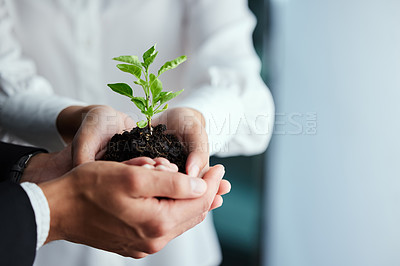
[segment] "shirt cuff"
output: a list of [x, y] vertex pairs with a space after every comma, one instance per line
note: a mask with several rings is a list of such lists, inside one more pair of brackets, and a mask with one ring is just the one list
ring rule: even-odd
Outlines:
[[65, 144], [59, 135], [56, 125], [56, 121], [59, 114], [62, 110], [70, 106], [76, 105], [81, 106], [85, 106], [88, 104], [65, 97], [58, 96], [52, 93], [41, 92], [32, 90], [17, 93], [9, 97], [2, 104], [0, 118], [0, 122], [3, 128], [12, 134], [36, 146], [44, 147], [50, 151], [54, 151], [63, 148]]
[[36, 250], [43, 246], [48, 236], [50, 227], [50, 211], [48, 203], [46, 198], [43, 192], [40, 187], [33, 183], [25, 182], [21, 184], [21, 186], [27, 194], [30, 200], [33, 210], [35, 214], [35, 218], [37, 227], [37, 243]]

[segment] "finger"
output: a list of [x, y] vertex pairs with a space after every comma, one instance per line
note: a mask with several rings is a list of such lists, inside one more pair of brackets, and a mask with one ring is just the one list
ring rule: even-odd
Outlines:
[[155, 170], [162, 171], [177, 172], [178, 170], [179, 169], [174, 169], [176, 168], [171, 165], [165, 166], [167, 165], [158, 165], [154, 168], [157, 169]]
[[140, 173], [134, 176], [134, 179], [132, 183], [133, 188], [138, 195], [145, 197], [164, 197], [176, 199], [189, 199], [199, 197], [203, 195], [207, 189], [207, 185], [205, 181], [199, 178], [190, 177], [181, 173], [175, 173], [167, 171], [155, 171], [144, 169], [140, 169]]
[[177, 165], [173, 163], [172, 164], [171, 162], [170, 167], [174, 172], [177, 172], [179, 169]]
[[123, 113], [119, 112], [108, 106], [98, 106], [91, 109], [86, 115], [73, 141], [73, 149], [72, 153], [74, 166], [87, 162], [93, 161], [97, 158], [99, 158], [99, 153], [103, 153], [106, 149], [107, 144], [113, 135], [120, 132], [125, 129], [129, 129], [132, 125], [133, 121], [130, 117]]
[[162, 157], [158, 157], [153, 160], [156, 162], [156, 168], [157, 170], [168, 171], [176, 172], [179, 170], [176, 164], [170, 163], [171, 162], [167, 159]]
[[100, 151], [99, 150], [95, 156], [95, 160], [99, 160], [104, 157], [105, 154], [107, 150], [107, 147], [103, 147]]
[[[144, 208], [144, 212], [150, 210], [152, 205], [153, 209], [157, 209], [156, 216], [160, 219], [167, 222], [168, 225], [164, 225], [164, 231], [169, 233], [164, 237], [168, 241], [172, 239], [198, 224], [204, 220], [211, 206], [215, 208], [221, 205], [221, 201], [218, 201], [213, 205], [214, 200], [219, 187], [219, 184], [224, 174], [224, 168], [221, 166], [217, 166], [210, 169], [205, 176], [204, 179], [207, 184], [207, 191], [201, 198], [176, 200], [168, 199], [162, 199], [158, 201], [153, 198], [149, 198], [144, 202], [150, 204]], [[154, 208], [154, 204], [158, 204], [158, 208]], [[152, 214], [155, 214], [153, 210]]]
[[186, 164], [186, 171], [190, 176], [203, 177], [204, 173], [208, 171], [209, 165], [209, 150], [208, 137], [204, 127], [199, 124], [196, 124], [192, 126], [184, 127], [183, 140], [187, 149], [188, 149], [189, 153]]
[[138, 157], [122, 162], [125, 164], [129, 165], [142, 166], [146, 164], [150, 165], [154, 165], [156, 164], [155, 160], [152, 159], [148, 157]]
[[162, 157], [158, 157], [153, 160], [158, 164], [165, 165], [169, 165], [170, 163], [171, 162], [167, 159]]
[[154, 170], [155, 169], [154, 165], [145, 164], [141, 166], [145, 168], [147, 169]]
[[231, 185], [229, 181], [224, 179], [222, 179], [220, 184], [219, 189], [217, 193], [219, 195], [224, 195], [230, 192], [231, 188]]
[[211, 203], [210, 211], [215, 209], [221, 207], [223, 203], [223, 199], [222, 196], [218, 195], [216, 195], [212, 204]]
[[95, 137], [91, 137], [87, 134], [82, 132], [81, 134], [78, 130], [78, 132], [79, 136], [73, 140], [72, 150], [73, 166], [77, 166], [84, 163], [89, 162], [95, 161], [95, 157], [99, 150], [99, 143], [98, 145], [99, 140]]
[[186, 200], [168, 201], [169, 205], [168, 208], [163, 208], [170, 212], [168, 216], [175, 218], [174, 223], [176, 224], [180, 224], [186, 221], [202, 215], [205, 212], [209, 210], [213, 202], [219, 187], [220, 182], [225, 172], [223, 165], [216, 165], [218, 166], [211, 167], [209, 171], [205, 174], [203, 179], [197, 178], [203, 180], [207, 183], [207, 190], [205, 194], [201, 197], [196, 199]]
[[128, 131], [132, 130], [132, 128], [136, 126], [136, 125], [133, 119], [129, 116], [123, 113], [120, 113], [124, 115], [124, 120], [125, 130], [130, 130]]

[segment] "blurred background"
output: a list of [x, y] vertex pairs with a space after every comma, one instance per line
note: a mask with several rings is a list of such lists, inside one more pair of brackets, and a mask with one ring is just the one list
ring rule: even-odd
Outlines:
[[263, 77], [273, 94], [276, 106], [276, 119], [274, 133], [270, 146], [265, 154], [253, 157], [213, 158], [213, 163], [221, 162], [226, 165], [228, 178], [233, 186], [231, 194], [225, 197], [224, 208], [215, 211], [215, 221], [222, 245], [224, 256], [223, 265], [312, 266], [390, 266], [400, 265], [400, 165], [399, 161], [400, 144], [397, 138], [400, 128], [399, 116], [400, 74], [400, 1], [394, 0], [250, 0], [249, 5], [259, 20], [254, 36], [256, 49], [263, 61]]

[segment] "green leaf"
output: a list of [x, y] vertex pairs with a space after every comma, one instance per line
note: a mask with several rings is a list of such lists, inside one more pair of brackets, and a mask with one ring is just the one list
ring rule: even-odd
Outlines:
[[156, 53], [145, 60], [144, 65], [147, 69], [152, 63], [153, 63], [155, 59], [158, 54], [158, 52], [156, 52]]
[[161, 92], [163, 88], [162, 86], [162, 82], [153, 74], [150, 74], [150, 90], [152, 94], [153, 104], [154, 102], [154, 100], [157, 99], [157, 98]]
[[146, 85], [146, 81], [143, 80], [143, 79], [139, 79], [136, 81], [133, 82], [138, 85], [145, 86]]
[[158, 52], [156, 52], [156, 45], [154, 45], [143, 54], [143, 64], [142, 64], [147, 70], [151, 63], [153, 63], [156, 56], [157, 56]]
[[187, 60], [187, 57], [185, 56], [181, 56], [171, 61], [166, 62], [158, 71], [158, 76], [159, 76], [166, 71], [169, 70], [176, 68], [179, 65]]
[[148, 122], [146, 120], [142, 120], [136, 123], [139, 128], [143, 128], [147, 126]]
[[142, 67], [142, 65], [140, 61], [137, 56], [129, 55], [125, 56], [121, 56], [113, 58], [113, 60], [114, 60], [127, 63], [138, 66], [138, 67]]
[[113, 91], [125, 96], [132, 98], [133, 96], [133, 92], [130, 86], [124, 83], [116, 83], [114, 84], [107, 84]]
[[139, 79], [140, 79], [142, 70], [142, 68], [135, 65], [122, 64], [118, 64], [117, 67], [122, 71], [133, 74], [133, 75]]
[[162, 97], [161, 96], [160, 103], [161, 104], [162, 104], [173, 99], [174, 98], [184, 91], [183, 89], [179, 91], [172, 93], [174, 92], [169, 92]]
[[143, 55], [143, 60], [145, 61], [146, 59], [154, 54], [156, 50], [156, 44], [154, 45], [146, 51]]
[[145, 100], [143, 97], [134, 97], [130, 100], [141, 110], [142, 113], [146, 111], [146, 107]]
[[154, 104], [155, 104], [159, 101], [161, 101], [159, 100], [167, 94], [172, 93], [170, 92], [160, 92], [160, 93], [157, 98], [153, 100]]
[[155, 114], [157, 114], [162, 112], [166, 110], [167, 110], [168, 106], [168, 104], [167, 104], [160, 110], [155, 111], [154, 115]]
[[148, 106], [150, 107], [145, 111], [141, 113], [145, 114], [147, 116], [152, 117], [154, 114], [153, 107], [152, 106]]

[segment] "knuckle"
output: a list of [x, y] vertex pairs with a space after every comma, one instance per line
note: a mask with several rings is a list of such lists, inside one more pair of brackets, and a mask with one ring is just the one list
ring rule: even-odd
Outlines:
[[145, 233], [146, 233], [146, 236], [150, 238], [157, 238], [165, 236], [169, 232], [169, 228], [168, 224], [159, 219], [156, 219], [156, 220], [150, 223], [149, 224]]
[[157, 163], [164, 164], [168, 164], [170, 163], [168, 159], [162, 157], [158, 157], [153, 160], [157, 162]]
[[148, 256], [148, 254], [143, 252], [138, 252], [135, 250], [128, 256], [133, 258], [136, 259], [140, 259], [144, 258]]
[[[129, 178], [129, 184], [133, 191], [142, 191], [144, 184], [142, 177], [141, 179], [139, 174], [138, 176], [132, 167], [132, 169], [127, 170], [127, 175]], [[129, 168], [131, 168], [130, 166]]]
[[178, 176], [171, 176], [170, 181], [170, 186], [172, 190], [173, 194], [178, 195], [184, 195], [186, 191], [190, 191], [190, 188], [188, 188], [187, 189], [186, 184], [189, 184], [189, 181], [186, 176], [184, 181], [181, 175], [176, 175]]
[[155, 239], [148, 241], [144, 246], [144, 252], [149, 254], [153, 254], [156, 253], [162, 249], [165, 245], [164, 241], [163, 241], [159, 239]]

